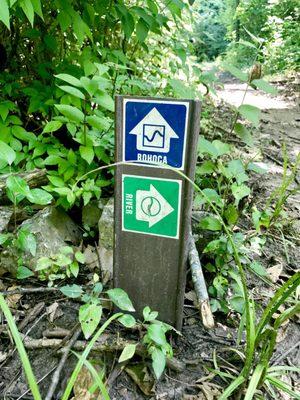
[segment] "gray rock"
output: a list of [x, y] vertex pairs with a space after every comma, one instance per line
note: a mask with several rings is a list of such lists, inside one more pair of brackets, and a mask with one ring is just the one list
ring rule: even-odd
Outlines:
[[104, 207], [98, 226], [99, 228], [99, 253], [104, 281], [107, 281], [113, 278], [113, 253], [114, 231], [114, 200], [115, 199], [111, 198]]
[[13, 208], [8, 206], [0, 206], [0, 233], [4, 231], [7, 227], [9, 223], [11, 217], [13, 213]]
[[[50, 256], [58, 253], [61, 247], [68, 245], [78, 245], [82, 237], [81, 231], [69, 216], [63, 211], [55, 207], [49, 206], [40, 211], [31, 218], [25, 221], [21, 224], [20, 228], [26, 228], [35, 235], [37, 245], [37, 249], [35, 257], [33, 257], [29, 254], [22, 255], [22, 257], [28, 267], [34, 269], [37, 260], [43, 256]], [[7, 271], [15, 275], [17, 268], [17, 261], [18, 255], [15, 248], [6, 248], [0, 256], [0, 260], [1, 272]]]

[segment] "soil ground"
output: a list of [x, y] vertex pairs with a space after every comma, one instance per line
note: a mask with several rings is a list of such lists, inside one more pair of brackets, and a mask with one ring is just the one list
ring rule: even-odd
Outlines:
[[[239, 366], [239, 358], [227, 349], [236, 347], [238, 317], [234, 326], [222, 317], [216, 315], [216, 327], [210, 331], [204, 330], [199, 315], [192, 302], [187, 299], [184, 311], [184, 324], [181, 336], [173, 339], [174, 356], [185, 363], [184, 371], [178, 372], [168, 369], [162, 380], [155, 385], [146, 362], [137, 358], [134, 365], [142, 364], [144, 380], [139, 379], [140, 374], [135, 373], [135, 380], [139, 381], [139, 386], [132, 380], [133, 370], [122, 371], [117, 362], [119, 352], [93, 353], [94, 360], [106, 368], [111, 399], [124, 400], [151, 398], [152, 399], [217, 400], [226, 384], [221, 379], [214, 377], [212, 369], [217, 367], [212, 360], [217, 359], [219, 367], [223, 365], [235, 375]], [[255, 202], [262, 210], [271, 192], [281, 184], [283, 171], [282, 143], [286, 142], [288, 157], [293, 163], [300, 148], [300, 109], [297, 96], [299, 89], [299, 77], [279, 78], [274, 82], [279, 90], [279, 96], [272, 97], [251, 88], [246, 97], [246, 103], [256, 105], [262, 109], [261, 125], [254, 133], [255, 145], [252, 150], [247, 149], [236, 137], [227, 136], [229, 140], [234, 141], [241, 158], [246, 159], [255, 157], [269, 172], [261, 177], [252, 177], [251, 184]], [[284, 235], [269, 233], [263, 253], [259, 258], [266, 268], [273, 267], [278, 276], [273, 286], [267, 285], [254, 276], [249, 277], [249, 286], [256, 301], [263, 306], [274, 293], [274, 288], [286, 280], [298, 267], [300, 256], [300, 195], [299, 191], [288, 199], [284, 208], [293, 223], [284, 231]], [[68, 301], [58, 292], [45, 292], [41, 294], [20, 295], [10, 296], [9, 301], [16, 318], [22, 320], [40, 302], [41, 310], [22, 332], [33, 338], [41, 339], [45, 330], [61, 328], [70, 330], [76, 325], [79, 303]], [[0, 324], [0, 399], [31, 399], [18, 356], [7, 333], [3, 332]], [[216, 105], [213, 114], [216, 133], [221, 126], [223, 134], [229, 131], [233, 113], [227, 105], [239, 106], [245, 87], [226, 75], [220, 78], [225, 86], [217, 91]], [[299, 365], [300, 357], [300, 330], [299, 319], [289, 323], [281, 330], [273, 360], [287, 365]], [[52, 374], [62, 355], [55, 349], [41, 349], [30, 350], [29, 355], [42, 390], [45, 394], [52, 378]], [[88, 400], [98, 398], [87, 393], [89, 374], [85, 372], [81, 376], [74, 399]], [[55, 398], [59, 399], [63, 388], [75, 362], [75, 357], [71, 356], [65, 365]], [[118, 325], [111, 325], [107, 332], [111, 336], [122, 335], [122, 331]], [[2, 277], [2, 287], [6, 288], [16, 284], [12, 279]], [[295, 387], [297, 377], [283, 378]], [[279, 398], [290, 399], [287, 395], [281, 394]], [[246, 222], [242, 229], [249, 229]], [[143, 394], [141, 388], [150, 395]], [[133, 331], [132, 338], [137, 336]]]

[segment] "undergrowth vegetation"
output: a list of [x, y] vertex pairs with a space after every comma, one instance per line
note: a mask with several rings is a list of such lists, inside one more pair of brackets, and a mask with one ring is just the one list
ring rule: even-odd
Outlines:
[[[283, 182], [271, 195], [263, 208], [254, 202], [249, 181], [252, 176], [260, 177], [267, 172], [253, 159], [243, 160], [229, 138], [234, 138], [250, 149], [254, 147], [253, 130], [259, 127], [261, 110], [243, 101], [250, 85], [272, 95], [277, 93], [276, 88], [260, 77], [256, 80], [235, 65], [232, 58], [240, 59], [243, 51], [249, 67], [266, 56], [270, 71], [296, 67], [294, 51], [297, 43], [296, 11], [292, 10], [293, 1], [273, 2], [260, 10], [261, 1], [252, 1], [247, 6], [238, 1], [229, 27], [218, 21], [216, 15], [210, 16], [220, 29], [212, 33], [205, 24], [195, 30], [202, 40], [193, 42], [193, 24], [198, 5], [182, 0], [171, 1], [147, 0], [136, 2], [129, 0], [56, 1], [43, 3], [38, 0], [0, 0], [1, 61], [0, 70], [0, 173], [4, 178], [3, 194], [0, 187], [1, 200], [13, 208], [13, 228], [0, 233], [0, 250], [13, 254], [17, 267], [13, 274], [21, 283], [28, 278], [39, 284], [45, 281], [49, 287], [56, 288], [65, 296], [80, 302], [78, 320], [88, 345], [79, 358], [61, 399], [68, 399], [83, 364], [89, 370], [103, 398], [109, 399], [103, 372], [99, 373], [88, 360], [89, 353], [99, 337], [109, 325], [118, 323], [130, 330], [138, 330], [140, 339], [126, 343], [117, 361], [124, 364], [137, 354], [150, 359], [154, 376], [159, 380], [173, 354], [168, 333], [180, 334], [175, 329], [160, 320], [157, 312], [145, 306], [141, 322], [132, 314], [135, 310], [127, 294], [120, 288], [108, 289], [96, 273], [89, 285], [83, 284], [80, 275], [86, 262], [82, 247], [63, 246], [54, 254], [37, 257], [37, 239], [26, 223], [18, 226], [19, 213], [24, 211], [30, 215], [49, 205], [61, 207], [81, 221], [81, 210], [93, 201], [113, 196], [114, 178], [114, 98], [116, 94], [201, 98], [206, 106], [203, 113], [202, 126], [206, 134], [200, 134], [195, 182], [189, 181], [195, 190], [194, 208], [202, 213], [195, 229], [206, 236], [202, 252], [202, 260], [211, 298], [211, 310], [222, 318], [227, 317], [238, 330], [238, 346], [245, 334], [244, 351], [238, 351], [238, 376], [222, 370], [215, 359], [213, 372], [223, 379], [227, 387], [220, 398], [265, 398], [262, 389], [275, 398], [274, 387], [299, 398], [292, 388], [280, 379], [280, 374], [290, 370], [285, 366], [272, 366], [270, 362], [274, 349], [279, 327], [299, 312], [299, 305], [292, 298], [300, 281], [299, 272], [289, 277], [281, 287], [273, 287], [265, 267], [251, 256], [263, 249], [268, 233], [275, 232], [282, 236], [290, 222], [284, 210], [285, 201], [298, 190], [293, 187], [300, 164], [300, 155], [295, 162], [290, 161], [283, 144]], [[206, 100], [202, 92], [214, 93], [217, 80], [214, 70], [203, 70], [198, 58], [215, 57], [226, 48], [234, 33], [236, 42], [231, 44], [222, 68], [246, 85], [242, 103], [232, 110], [232, 123], [229, 131], [213, 132], [210, 100]], [[0, 294], [0, 304], [21, 358], [32, 395], [36, 399], [42, 398], [19, 332], [4, 297]], [[277, 290], [264, 310], [260, 310], [247, 287], [248, 281], [252, 274]], [[26, 173], [37, 169], [46, 171], [47, 182], [34, 189], [26, 179]], [[209, 41], [217, 40], [210, 36], [222, 34], [223, 42], [209, 52], [201, 45], [207, 32]], [[94, 227], [81, 225], [85, 246], [95, 241]], [[251, 235], [239, 227], [246, 219], [250, 227]], [[216, 2], [215, 9], [224, 12], [230, 8]], [[213, 4], [209, 1], [202, 14], [206, 15]], [[290, 54], [283, 67], [282, 61], [286, 54]], [[112, 313], [112, 305], [122, 312]], [[284, 303], [287, 308], [279, 312]], [[255, 15], [255, 27], [251, 22]]]

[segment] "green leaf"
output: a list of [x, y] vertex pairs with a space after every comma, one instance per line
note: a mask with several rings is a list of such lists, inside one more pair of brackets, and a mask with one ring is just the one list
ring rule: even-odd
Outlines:
[[151, 355], [152, 359], [152, 367], [155, 375], [157, 379], [159, 379], [164, 371], [166, 364], [166, 357], [162, 350], [158, 349], [159, 348], [154, 348]]
[[92, 147], [84, 146], [80, 146], [79, 149], [80, 154], [83, 159], [90, 165], [94, 158], [94, 151]]
[[161, 324], [153, 323], [147, 328], [147, 334], [149, 338], [150, 339], [155, 343], [160, 346], [164, 347], [167, 343], [165, 333], [163, 329]]
[[222, 228], [222, 224], [216, 217], [208, 216], [201, 220], [199, 224], [200, 228], [209, 230], [214, 231], [220, 231]]
[[236, 200], [236, 205], [238, 204], [241, 199], [245, 197], [250, 195], [251, 192], [249, 187], [245, 185], [238, 185], [237, 183], [233, 183], [231, 187], [232, 193]]
[[24, 266], [20, 266], [17, 268], [17, 272], [16, 275], [17, 279], [25, 279], [29, 277], [34, 276], [34, 273], [28, 268]]
[[234, 76], [240, 80], [246, 82], [248, 81], [248, 74], [235, 67], [234, 65], [227, 63], [223, 63], [222, 65], [223, 69], [229, 72]]
[[104, 94], [97, 95], [94, 100], [97, 104], [106, 109], [110, 111], [114, 111], [114, 101], [111, 96], [106, 93], [102, 93]]
[[136, 321], [134, 317], [132, 315], [128, 314], [123, 314], [118, 320], [122, 325], [128, 328], [131, 328], [135, 326], [136, 325]]
[[239, 113], [246, 119], [252, 123], [253, 123], [253, 125], [257, 127], [259, 124], [260, 117], [261, 113], [261, 110], [258, 108], [252, 105], [242, 104], [238, 109]]
[[223, 142], [219, 140], [214, 140], [212, 143], [212, 144], [215, 148], [217, 152], [217, 156], [222, 156], [222, 155], [230, 153], [230, 146], [226, 143]]
[[151, 311], [150, 307], [148, 306], [146, 306], [143, 310], [143, 317], [145, 321], [150, 322], [154, 321], [157, 317], [158, 316], [158, 312], [156, 311]]
[[268, 275], [267, 271], [266, 270], [262, 265], [262, 264], [256, 261], [253, 261], [249, 266], [251, 270], [257, 274], [258, 275], [263, 277], [267, 277]]
[[149, 27], [147, 23], [141, 18], [140, 18], [137, 24], [136, 29], [136, 35], [139, 42], [142, 43], [144, 42], [147, 36], [149, 31]]
[[4, 244], [11, 238], [11, 234], [7, 233], [0, 233], [0, 246]]
[[32, 6], [33, 4], [34, 12], [38, 15], [43, 19], [43, 14], [41, 5], [41, 1], [39, 0], [31, 0]]
[[45, 190], [38, 188], [34, 189], [31, 189], [29, 194], [26, 196], [29, 201], [34, 204], [42, 205], [46, 205], [51, 203], [53, 198], [53, 196]]
[[267, 169], [265, 169], [260, 166], [256, 163], [249, 163], [247, 167], [247, 170], [249, 170], [259, 174], [263, 174], [267, 172]]
[[[210, 201], [211, 202], [216, 204], [217, 206], [222, 207], [223, 205], [223, 201], [219, 194], [213, 189], [207, 188], [206, 188], [202, 190], [202, 191], [206, 198], [208, 198]], [[205, 197], [204, 200], [206, 200]]]
[[243, 182], [248, 181], [248, 177], [245, 171], [243, 164], [241, 160], [231, 160], [228, 164], [226, 168], [226, 171], [231, 178], [235, 178], [238, 184], [242, 184]]
[[28, 195], [30, 194], [30, 190], [25, 180], [18, 176], [9, 176], [6, 181], [7, 194], [9, 198], [13, 203], [17, 203], [22, 200]]
[[0, 140], [0, 160], [2, 160], [6, 162], [6, 163], [10, 165], [13, 163], [16, 158], [16, 154], [14, 150], [8, 145], [4, 142]]
[[204, 154], [206, 153], [214, 158], [218, 157], [218, 151], [214, 145], [209, 141], [202, 136], [200, 136], [198, 144], [198, 151], [200, 154]]
[[118, 307], [122, 310], [127, 311], [135, 311], [134, 307], [133, 307], [132, 303], [127, 294], [123, 289], [119, 288], [115, 288], [107, 291], [107, 293], [111, 301]]
[[255, 394], [259, 384], [259, 382], [264, 371], [264, 369], [265, 369], [263, 364], [258, 364], [254, 370], [252, 376], [248, 385], [247, 390], [245, 395], [244, 400], [252, 400], [252, 399]]
[[75, 257], [78, 262], [82, 264], [86, 263], [85, 262], [85, 257], [83, 253], [79, 251], [78, 250], [75, 254]]
[[43, 133], [47, 133], [56, 131], [61, 128], [62, 124], [63, 126], [62, 122], [58, 121], [49, 121], [45, 126], [43, 130]]
[[239, 312], [237, 313], [243, 314], [245, 306], [245, 302], [244, 297], [240, 296], [234, 296], [229, 300], [230, 304], [234, 311]]
[[67, 285], [60, 288], [59, 288], [62, 293], [66, 296], [72, 298], [77, 298], [81, 296], [83, 292], [81, 286], [79, 286], [75, 284], [71, 285]]
[[31, 2], [31, 0], [21, 0], [20, 5], [30, 23], [33, 28], [34, 18], [34, 11], [33, 6]]
[[82, 77], [80, 80], [82, 84], [82, 85], [86, 91], [87, 91], [90, 96], [93, 96], [94, 94], [98, 89], [98, 83], [96, 80], [90, 79], [86, 77]]
[[8, 29], [10, 29], [10, 16], [8, 4], [7, 0], [0, 0], [0, 21], [1, 21], [5, 24]]
[[40, 271], [49, 268], [53, 263], [51, 259], [47, 257], [40, 257], [37, 261], [36, 268], [35, 266], [35, 271]]
[[94, 304], [85, 304], [80, 307], [79, 312], [79, 319], [81, 326], [83, 332], [86, 339], [87, 339], [93, 334], [97, 327], [101, 319], [102, 311], [102, 306]]
[[243, 142], [249, 146], [253, 146], [253, 138], [249, 130], [242, 124], [238, 122], [234, 125], [234, 130], [236, 134], [240, 137]]
[[55, 77], [68, 83], [74, 86], [78, 87], [82, 87], [82, 84], [79, 79], [78, 79], [71, 75], [62, 73], [64, 74], [53, 75], [55, 76]]
[[12, 127], [12, 134], [17, 138], [24, 141], [28, 142], [37, 140], [37, 137], [31, 132], [27, 132], [24, 128], [20, 126], [15, 125], [13, 126]]
[[60, 89], [76, 97], [84, 100], [85, 98], [84, 94], [78, 89], [71, 86], [64, 85], [62, 86], [58, 86]]
[[209, 160], [205, 161], [196, 169], [197, 174], [203, 175], [210, 174], [211, 174], [215, 171], [215, 167], [216, 167], [215, 163]]
[[239, 215], [238, 211], [234, 205], [233, 204], [229, 204], [226, 209], [224, 213], [224, 215], [229, 225], [233, 225], [237, 222]]
[[253, 84], [259, 89], [267, 93], [274, 95], [278, 94], [278, 91], [276, 87], [270, 84], [266, 81], [262, 79], [256, 79], [251, 81], [252, 85]]
[[84, 115], [82, 111], [75, 107], [69, 105], [57, 104], [54, 106], [66, 117], [72, 121], [79, 123], [84, 121]]
[[125, 346], [119, 358], [118, 362], [120, 363], [126, 361], [130, 359], [134, 356], [136, 348], [136, 344], [129, 344]]

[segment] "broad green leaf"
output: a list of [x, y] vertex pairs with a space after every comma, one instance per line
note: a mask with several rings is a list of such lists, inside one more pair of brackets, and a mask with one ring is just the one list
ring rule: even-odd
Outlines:
[[41, 5], [41, 1], [39, 0], [31, 0], [32, 6], [33, 4], [34, 12], [38, 15], [43, 19], [43, 14]]
[[152, 359], [152, 365], [154, 373], [157, 379], [159, 379], [164, 371], [166, 364], [166, 357], [162, 350], [161, 350], [158, 348], [154, 348], [151, 355]]
[[131, 328], [135, 326], [136, 325], [136, 321], [134, 317], [132, 315], [128, 314], [123, 314], [118, 320], [122, 325], [128, 328]]
[[248, 177], [245, 171], [242, 161], [238, 159], [239, 160], [231, 160], [228, 164], [226, 168], [226, 170], [228, 174], [231, 178], [235, 178], [238, 184], [242, 184], [243, 182], [248, 181]]
[[59, 88], [65, 92], [66, 92], [76, 97], [84, 100], [85, 98], [84, 94], [78, 89], [74, 87], [66, 85], [61, 85], [63, 86], [58, 86]]
[[85, 304], [80, 307], [79, 312], [79, 319], [81, 326], [83, 332], [86, 339], [87, 339], [93, 334], [97, 327], [101, 319], [102, 311], [102, 306], [94, 304]]
[[237, 208], [232, 204], [229, 204], [226, 208], [224, 215], [229, 225], [233, 225], [237, 222], [239, 215]]
[[236, 134], [240, 137], [243, 142], [249, 146], [253, 146], [253, 139], [251, 134], [249, 130], [242, 124], [238, 122], [234, 125], [234, 130]]
[[233, 65], [228, 63], [223, 63], [222, 65], [223, 69], [229, 72], [234, 76], [240, 80], [246, 82], [248, 81], [248, 74], [242, 71]]
[[29, 277], [34, 276], [34, 273], [28, 268], [24, 266], [20, 266], [17, 268], [17, 272], [16, 275], [17, 279], [25, 279]]
[[0, 21], [1, 21], [5, 24], [8, 29], [10, 29], [10, 16], [8, 4], [8, 0], [0, 0]]
[[80, 154], [83, 159], [90, 165], [94, 158], [94, 151], [92, 147], [84, 146], [80, 146], [79, 149]]
[[209, 160], [206, 161], [205, 161], [196, 169], [196, 173], [202, 175], [211, 174], [215, 171], [216, 165], [215, 163]]
[[135, 311], [134, 307], [133, 307], [132, 303], [127, 294], [123, 289], [119, 288], [114, 288], [116, 289], [111, 289], [107, 291], [107, 293], [111, 301], [118, 307], [122, 310], [127, 311]]
[[45, 126], [43, 130], [43, 133], [47, 133], [56, 131], [61, 128], [62, 124], [62, 122], [58, 121], [49, 121]]
[[160, 346], [164, 347], [167, 343], [165, 333], [163, 329], [161, 324], [152, 323], [147, 329], [147, 334], [149, 338], [150, 339], [155, 343]]
[[16, 154], [14, 150], [8, 145], [4, 142], [0, 140], [0, 160], [2, 160], [6, 162], [7, 164], [12, 165], [16, 158]]
[[61, 104], [56, 104], [55, 106], [64, 116], [73, 121], [79, 123], [79, 122], [83, 122], [84, 118], [84, 115], [82, 111], [77, 108], [73, 106]]
[[4, 244], [11, 238], [11, 234], [7, 233], [0, 233], [0, 246]]
[[140, 18], [137, 24], [136, 29], [136, 35], [139, 42], [142, 43], [144, 42], [147, 36], [149, 31], [149, 27], [147, 23], [141, 18]]
[[220, 221], [215, 217], [210, 216], [206, 216], [208, 217], [203, 218], [199, 223], [200, 228], [209, 230], [214, 231], [218, 231], [222, 229], [222, 225]]
[[102, 107], [110, 111], [114, 111], [114, 102], [112, 98], [109, 94], [105, 93], [98, 95], [94, 99], [96, 103]]
[[35, 271], [40, 271], [49, 268], [53, 263], [53, 262], [50, 258], [46, 257], [40, 257], [37, 261], [36, 268], [35, 266]]
[[[202, 192], [203, 192], [206, 198], [208, 198], [211, 202], [216, 204], [217, 206], [222, 207], [223, 205], [223, 201], [219, 194], [213, 189], [208, 188], [204, 188]], [[203, 199], [206, 200], [205, 198]]]
[[265, 169], [256, 163], [252, 162], [254, 163], [249, 163], [247, 167], [247, 170], [249, 170], [259, 174], [263, 174], [267, 172], [267, 166], [266, 169]]
[[30, 190], [28, 185], [25, 180], [18, 176], [9, 176], [6, 181], [6, 186], [9, 192], [16, 198], [20, 196], [22, 199], [30, 194]]
[[253, 84], [259, 89], [267, 93], [274, 95], [278, 94], [278, 92], [277, 88], [266, 81], [262, 79], [256, 79], [251, 81], [252, 85]]
[[85, 262], [85, 257], [83, 253], [79, 251], [78, 250], [75, 254], [75, 257], [78, 262], [82, 264], [86, 263]]
[[78, 87], [82, 87], [82, 82], [81, 84], [80, 80], [75, 77], [71, 75], [62, 73], [63, 74], [54, 75], [55, 77], [68, 83], [74, 86]]
[[148, 306], [146, 306], [143, 310], [143, 317], [145, 321], [149, 322], [153, 321], [157, 318], [158, 314], [158, 312], [156, 311], [151, 311], [150, 307]]
[[29, 194], [26, 196], [29, 201], [34, 204], [45, 205], [50, 204], [52, 201], [53, 197], [51, 194], [44, 190], [39, 188], [34, 188], [36, 189], [31, 189]]
[[217, 152], [217, 156], [222, 156], [222, 155], [230, 153], [230, 146], [228, 144], [223, 142], [219, 140], [214, 140], [212, 143], [212, 145], [216, 148]]
[[233, 183], [231, 187], [232, 193], [236, 200], [236, 204], [238, 204], [241, 199], [245, 197], [250, 195], [251, 192], [249, 187], [243, 184], [241, 185], [236, 184], [238, 183]]
[[202, 136], [200, 136], [198, 144], [198, 152], [201, 154], [205, 154], [205, 153], [213, 157], [214, 158], [218, 157], [218, 151], [214, 145], [209, 141]]
[[21, 0], [20, 5], [30, 23], [33, 28], [34, 18], [34, 11], [33, 6], [31, 0]]
[[241, 314], [243, 314], [245, 305], [245, 302], [244, 297], [240, 296], [235, 296], [231, 298], [230, 298], [229, 302], [230, 302], [231, 307], [237, 312]]
[[120, 363], [126, 361], [130, 359], [134, 356], [136, 348], [136, 344], [129, 344], [125, 346], [119, 358], [118, 362]]
[[80, 297], [83, 293], [81, 286], [74, 284], [72, 285], [67, 285], [59, 288], [62, 293], [66, 296], [72, 298], [76, 298]]
[[14, 125], [13, 127], [12, 125], [12, 134], [17, 138], [24, 141], [28, 142], [37, 140], [37, 138], [34, 133], [26, 131], [22, 126], [18, 126]]
[[99, 117], [95, 115], [91, 116], [88, 116], [86, 119], [86, 120], [92, 127], [97, 129], [97, 130], [101, 131], [106, 129], [107, 125], [106, 121]]
[[242, 104], [238, 109], [239, 113], [246, 119], [252, 123], [253, 123], [253, 125], [257, 127], [259, 124], [260, 119], [261, 111], [260, 109], [252, 105]]
[[90, 79], [86, 77], [82, 77], [80, 80], [81, 83], [84, 88], [88, 93], [91, 96], [93, 96], [96, 92], [97, 91], [99, 86], [97, 81], [92, 79]]

